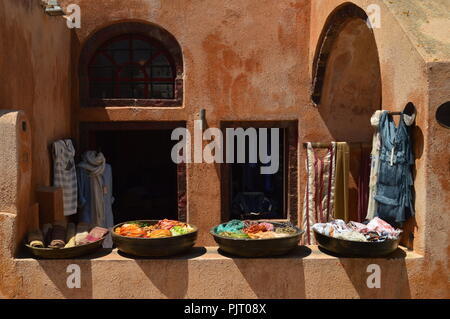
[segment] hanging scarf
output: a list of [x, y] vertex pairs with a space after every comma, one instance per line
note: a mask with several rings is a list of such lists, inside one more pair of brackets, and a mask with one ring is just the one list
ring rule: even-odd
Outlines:
[[337, 142], [336, 157], [336, 166], [335, 183], [334, 206], [334, 218], [343, 220], [347, 222], [351, 221], [350, 220], [349, 211], [349, 190], [348, 183], [349, 185], [350, 155], [350, 151], [348, 143], [344, 142]]
[[332, 142], [326, 156], [322, 159], [318, 158], [315, 153], [311, 143], [307, 143], [307, 157], [306, 161], [307, 177], [307, 183], [305, 192], [304, 203], [302, 218], [303, 229], [305, 229], [305, 235], [302, 241], [306, 244], [314, 244], [315, 242], [312, 226], [316, 223], [325, 223], [334, 218], [334, 208], [335, 176], [336, 166], [335, 162], [336, 158], [336, 143]]
[[372, 116], [370, 120], [371, 124], [375, 131], [373, 136], [371, 158], [371, 167], [369, 183], [369, 190], [368, 203], [367, 214], [365, 219], [372, 220], [375, 216], [377, 209], [377, 203], [374, 198], [376, 194], [377, 190], [377, 184], [379, 168], [379, 160], [381, 145], [380, 135], [378, 129], [380, 121], [381, 115], [387, 111], [381, 110], [377, 110]]
[[357, 217], [356, 221], [361, 223], [365, 220], [368, 209], [369, 193], [369, 189], [371, 166], [370, 149], [365, 147], [361, 146], [360, 151], [361, 155], [360, 160], [360, 165], [358, 177], [358, 200]]
[[98, 153], [94, 151], [88, 151], [83, 154], [83, 161], [78, 165], [89, 173], [91, 186], [91, 211], [96, 225], [100, 226], [104, 226], [106, 223], [106, 219], [104, 205], [104, 196], [103, 173], [105, 169], [105, 159], [104, 155], [100, 152]]

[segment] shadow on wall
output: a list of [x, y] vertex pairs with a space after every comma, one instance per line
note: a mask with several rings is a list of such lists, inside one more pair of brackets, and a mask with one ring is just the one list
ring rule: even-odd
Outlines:
[[[147, 298], [161, 294], [161, 297], [174, 298], [185, 298], [187, 293], [189, 280], [188, 263], [189, 260], [203, 255], [207, 250], [203, 247], [194, 247], [190, 253], [177, 256], [167, 259], [166, 257], [158, 258], [150, 258], [136, 257], [118, 252], [122, 257], [134, 259], [136, 264], [142, 271], [149, 280], [148, 289], [135, 291], [132, 289], [133, 285], [133, 281], [138, 280], [142, 285], [142, 276], [139, 271], [126, 274], [127, 278], [124, 284], [120, 278], [117, 283], [119, 285], [110, 289], [119, 289], [111, 294], [117, 297], [125, 295], [130, 298]], [[104, 249], [97, 252], [75, 260], [62, 260], [58, 262], [54, 260], [38, 260], [40, 267], [51, 281], [55, 288], [51, 288], [51, 285], [43, 284], [42, 291], [36, 292], [36, 294], [45, 298], [46, 295], [57, 295], [53, 292], [45, 291], [45, 289], [54, 289], [65, 298], [75, 299], [89, 299], [94, 298], [93, 291], [93, 287], [92, 266], [91, 259], [103, 257], [111, 253], [111, 250]], [[67, 280], [70, 274], [67, 271], [67, 267], [72, 264], [79, 265], [81, 273], [81, 289], [72, 289], [67, 287]], [[110, 274], [106, 276], [113, 281], [114, 275]], [[121, 267], [112, 263], [111, 268]], [[109, 292], [100, 291], [101, 295]], [[150, 263], [146, 261], [150, 259], [154, 261]]]
[[158, 289], [161, 294], [170, 299], [174, 299], [185, 298], [187, 292], [189, 276], [188, 269], [188, 260], [178, 260], [178, 262], [172, 262], [169, 260], [159, 260], [152, 263], [146, 263], [141, 260], [136, 260], [136, 263], [150, 280], [154, 286]]
[[[406, 299], [411, 298], [411, 294], [405, 260], [406, 254], [402, 249], [398, 249], [386, 258], [378, 259], [373, 259], [354, 257], [343, 257], [319, 248], [323, 253], [339, 258], [339, 262], [345, 271], [359, 297], [363, 299]], [[369, 288], [368, 283], [372, 284], [375, 283], [374, 278], [375, 271], [369, 267], [371, 265], [379, 266], [379, 288]]]
[[[64, 262], [56, 262], [53, 260], [37, 260], [41, 268], [52, 282], [58, 291], [64, 298], [77, 299], [89, 299], [93, 298], [92, 271], [91, 262], [77, 262], [77, 260], [64, 260]], [[70, 264], [75, 264], [80, 267], [81, 289], [69, 288], [67, 284], [68, 277], [71, 273], [67, 273], [67, 269]], [[46, 292], [47, 285], [44, 283], [42, 292], [35, 294], [44, 298], [49, 295], [56, 295], [47, 291]]]
[[[233, 260], [242, 275], [247, 282], [257, 298], [284, 299], [299, 299], [306, 298], [305, 285], [305, 279], [303, 259], [311, 254], [311, 250], [304, 246], [300, 246], [288, 255], [280, 257], [264, 258], [254, 259], [256, 258], [240, 258], [233, 256]], [[295, 269], [295, 271], [286, 272], [282, 269]], [[222, 252], [221, 252], [221, 255], [229, 256]], [[264, 267], [270, 263], [270, 267]], [[273, 273], [273, 269], [279, 270]], [[259, 259], [263, 262], [258, 262]]]
[[[340, 263], [343, 267], [352, 283], [360, 298], [365, 298], [376, 299], [380, 298], [395, 299], [407, 299], [411, 298], [411, 294], [405, 260], [405, 252], [399, 249], [387, 259], [382, 259], [382, 263], [377, 261], [377, 259], [342, 258], [340, 258]], [[380, 269], [380, 288], [369, 288], [367, 284], [368, 278], [372, 273], [367, 271], [369, 265], [379, 265]]]
[[[155, 287], [166, 297], [170, 299], [176, 299], [185, 298], [188, 290], [189, 279], [188, 260], [198, 257], [206, 253], [206, 249], [203, 247], [195, 247], [187, 254], [183, 254], [179, 256], [175, 256], [168, 260], [166, 257], [162, 258], [143, 258], [141, 257], [137, 258], [120, 253], [123, 256], [136, 259], [136, 263], [150, 280]], [[150, 259], [156, 261], [151, 263], [150, 263], [144, 261]], [[177, 262], [170, 261], [173, 259], [177, 260]]]
[[[93, 298], [93, 291], [92, 268], [91, 263], [92, 259], [103, 257], [111, 253], [111, 249], [102, 249], [92, 254], [91, 254], [71, 260], [37, 259], [38, 262], [41, 268], [52, 282], [58, 291], [64, 298], [75, 299], [89, 299]], [[80, 269], [81, 288], [68, 288], [68, 279], [70, 280], [72, 272], [68, 272], [68, 265], [78, 265]], [[43, 298], [48, 295], [55, 295], [44, 290], [35, 295], [41, 296]], [[28, 258], [28, 253], [22, 256], [22, 257]], [[43, 289], [47, 288], [47, 284], [43, 284]]]

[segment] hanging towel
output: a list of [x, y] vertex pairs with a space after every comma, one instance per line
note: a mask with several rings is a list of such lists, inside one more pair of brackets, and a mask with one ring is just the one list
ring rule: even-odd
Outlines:
[[321, 159], [317, 157], [311, 143], [307, 143], [307, 157], [306, 161], [307, 181], [302, 216], [302, 224], [305, 231], [305, 235], [302, 240], [304, 244], [314, 244], [315, 242], [312, 226], [316, 223], [324, 223], [334, 218], [334, 191], [336, 168], [335, 158], [336, 156], [336, 143], [332, 142], [327, 154]]
[[377, 184], [379, 168], [379, 160], [381, 145], [380, 135], [379, 131], [379, 127], [380, 119], [383, 113], [388, 112], [383, 110], [378, 110], [371, 116], [371, 124], [375, 131], [373, 137], [372, 142], [371, 163], [369, 184], [369, 188], [368, 205], [366, 217], [367, 220], [371, 220], [375, 217], [377, 209], [377, 202], [375, 201], [375, 197], [377, 189]]
[[52, 147], [53, 163], [53, 176], [54, 174], [53, 182], [54, 186], [63, 188], [63, 193], [64, 215], [67, 216], [76, 214], [77, 210], [77, 187], [76, 168], [74, 160], [75, 150], [71, 140], [67, 139], [65, 140], [59, 140], [53, 143]]
[[[79, 202], [80, 221], [106, 228], [109, 230], [103, 243], [103, 248], [112, 248], [113, 244], [111, 234], [114, 221], [112, 209], [112, 205], [114, 201], [113, 193], [112, 172], [111, 166], [105, 162], [103, 155], [99, 155], [94, 151], [87, 151], [83, 157], [87, 159], [78, 165], [77, 170], [77, 174], [79, 189], [78, 193], [79, 195]], [[89, 157], [94, 158], [99, 156], [103, 158], [103, 171], [99, 176], [100, 170], [96, 170], [95, 160], [89, 160]], [[100, 213], [102, 219], [99, 219], [97, 213]], [[94, 174], [90, 173], [94, 170]], [[93, 162], [95, 164], [89, 164]]]
[[83, 161], [77, 165], [89, 173], [90, 181], [91, 201], [91, 212], [93, 219], [94, 223], [92, 224], [102, 226], [106, 224], [104, 201], [104, 192], [105, 192], [103, 180], [103, 173], [105, 169], [105, 158], [101, 152], [98, 153], [94, 151], [88, 151], [83, 154]]
[[349, 203], [348, 205], [349, 191], [348, 183], [349, 177], [349, 166], [350, 156], [349, 145], [345, 142], [338, 142], [336, 146], [336, 174], [335, 183], [334, 206], [334, 218], [339, 219], [345, 220], [346, 222], [350, 222], [349, 211]]

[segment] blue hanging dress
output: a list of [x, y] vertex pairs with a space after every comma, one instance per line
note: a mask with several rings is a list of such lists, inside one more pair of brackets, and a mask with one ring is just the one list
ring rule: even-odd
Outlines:
[[394, 226], [400, 227], [410, 216], [414, 216], [413, 182], [411, 166], [414, 165], [414, 157], [412, 151], [412, 145], [408, 127], [405, 122], [403, 112], [401, 114], [398, 128], [389, 112], [384, 112], [380, 119], [379, 131], [381, 140], [380, 161], [380, 166], [377, 184], [377, 193], [375, 197], [378, 205], [376, 216], [388, 222]]

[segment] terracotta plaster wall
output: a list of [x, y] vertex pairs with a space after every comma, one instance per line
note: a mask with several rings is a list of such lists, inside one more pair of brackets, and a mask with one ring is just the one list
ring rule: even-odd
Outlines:
[[[33, 137], [33, 153], [46, 161], [39, 145], [47, 147], [50, 137], [67, 134], [72, 122], [74, 137], [80, 121], [187, 121], [190, 130], [200, 109], [205, 108], [209, 127], [218, 127], [221, 120], [299, 120], [299, 143], [306, 141], [321, 141], [334, 138], [319, 109], [310, 102], [311, 67], [318, 38], [328, 16], [343, 0], [315, 0], [311, 1], [233, 0], [222, 1], [222, 6], [211, 6], [211, 1], [191, 0], [166, 0], [162, 1], [130, 0], [125, 7], [122, 0], [64, 0], [62, 4], [79, 3], [82, 10], [82, 28], [72, 34], [72, 48], [65, 41], [64, 31], [55, 26], [55, 20], [39, 16], [35, 7], [13, 5], [11, 0], [2, 8], [18, 14], [19, 21], [27, 21], [30, 15], [35, 17], [37, 25], [52, 26], [51, 33], [40, 33], [39, 28], [24, 27], [30, 37], [35, 31], [41, 39], [21, 53], [27, 55], [31, 77], [38, 77], [34, 86], [25, 81], [23, 87], [40, 88], [39, 102], [46, 118], [36, 108], [26, 109], [33, 125], [43, 122], [53, 113], [57, 121]], [[445, 175], [439, 174], [448, 163], [447, 132], [433, 122], [432, 114], [438, 104], [449, 99], [447, 83], [449, 69], [446, 64], [436, 64], [430, 70], [383, 1], [354, 1], [363, 8], [374, 2], [381, 5], [384, 28], [375, 31], [375, 40], [380, 61], [382, 108], [399, 110], [411, 100], [419, 110], [416, 131], [416, 169], [417, 209], [414, 252], [401, 252], [392, 258], [376, 260], [337, 258], [326, 255], [314, 248], [299, 247], [296, 253], [285, 258], [263, 259], [256, 267], [255, 260], [224, 257], [211, 248], [206, 251], [198, 247], [191, 256], [158, 260], [138, 260], [126, 258], [116, 253], [100, 254], [91, 260], [42, 261], [25, 258], [13, 258], [11, 251], [17, 219], [11, 214], [0, 214], [0, 250], [0, 295], [19, 298], [134, 298], [180, 297], [293, 298], [379, 297], [384, 298], [448, 298], [448, 217], [440, 203], [449, 203], [449, 192], [442, 192], [448, 185]], [[82, 109], [78, 106], [76, 73], [78, 57], [84, 42], [100, 28], [122, 21], [139, 21], [158, 24], [173, 34], [182, 46], [185, 66], [185, 90], [183, 107], [163, 109], [131, 108]], [[220, 171], [216, 165], [194, 164], [188, 166], [188, 219], [202, 230], [197, 245], [209, 245], [212, 241], [206, 230], [220, 221]], [[371, 263], [380, 264], [382, 271], [382, 290], [367, 289], [367, 266]], [[82, 289], [68, 289], [66, 267], [73, 263], [79, 264], [82, 271]], [[58, 81], [50, 80], [49, 71], [55, 60], [68, 68], [71, 62], [73, 75], [70, 79], [60, 78], [60, 73], [52, 73]], [[40, 76], [65, 97], [71, 89], [72, 101], [57, 94], [48, 104], [41, 102], [45, 91]], [[35, 69], [36, 54], [45, 52], [40, 43], [53, 48], [45, 69]], [[265, 286], [267, 276], [275, 276], [275, 287]], [[304, 151], [299, 155], [299, 170], [304, 171]], [[48, 167], [38, 174], [42, 181], [48, 179]], [[299, 202], [303, 197], [303, 176], [300, 176]], [[21, 86], [21, 78], [10, 76], [10, 82]], [[49, 39], [57, 39], [68, 45], [61, 48]], [[65, 105], [64, 111], [56, 108], [55, 100]], [[67, 106], [70, 102], [73, 109], [72, 120]], [[72, 61], [65, 61], [70, 53]], [[25, 31], [12, 29], [19, 34]]]
[[[448, 167], [449, 150], [448, 145], [448, 132], [437, 125], [434, 119], [434, 113], [439, 104], [444, 102], [448, 89], [448, 75], [447, 64], [442, 63], [433, 68], [421, 54], [411, 40], [414, 35], [406, 33], [384, 1], [352, 1], [365, 10], [371, 4], [378, 4], [381, 10], [381, 28], [374, 29], [374, 33], [380, 61], [382, 84], [382, 109], [401, 111], [407, 102], [413, 102], [417, 109], [416, 126], [412, 132], [414, 141], [414, 151], [416, 158], [414, 173], [415, 179], [416, 200], [415, 204], [416, 214], [415, 219], [406, 224], [406, 228], [414, 231], [414, 239], [411, 246], [415, 252], [424, 254], [427, 258], [423, 268], [422, 286], [425, 287], [431, 280], [433, 293], [438, 296], [448, 296], [448, 269], [449, 250], [448, 241], [449, 219], [447, 206], [448, 200], [448, 192], [443, 191], [443, 180], [448, 180], [448, 176], [443, 173]], [[347, 1], [333, 0], [312, 1], [311, 13], [314, 18], [311, 25], [311, 48], [316, 47], [319, 36], [326, 19], [334, 9]], [[312, 65], [314, 54], [313, 48], [310, 52], [310, 61]], [[435, 155], [430, 148], [434, 147]], [[414, 13], [414, 7], [409, 9]]]
[[48, 17], [43, 11], [38, 0], [5, 0], [0, 2], [0, 68], [0, 109], [15, 110], [23, 110], [30, 121], [30, 128], [32, 132], [33, 161], [32, 168], [31, 202], [35, 199], [35, 191], [38, 186], [46, 186], [50, 185], [51, 154], [49, 149], [50, 143], [57, 139], [71, 136], [70, 82], [70, 31], [65, 25], [65, 20], [60, 17]]
[[[35, 191], [38, 186], [50, 185], [50, 158], [49, 145], [53, 140], [70, 135], [70, 121], [71, 117], [70, 102], [70, 32], [65, 26], [64, 20], [60, 18], [52, 18], [44, 14], [37, 0], [6, 0], [0, 2], [0, 110], [10, 112], [2, 117], [2, 122], [16, 113], [10, 111], [24, 111], [16, 118], [20, 120], [8, 122], [8, 129], [2, 130], [2, 154], [5, 158], [4, 164], [11, 160], [15, 161], [16, 169], [12, 166], [1, 173], [2, 185], [0, 200], [0, 246], [0, 295], [15, 297], [22, 279], [17, 276], [13, 257], [17, 248], [28, 228], [29, 207], [35, 200]], [[23, 131], [22, 121], [26, 121], [26, 140], [9, 131]], [[13, 147], [3, 147], [9, 141], [17, 144]], [[30, 148], [26, 158], [20, 150]], [[32, 163], [23, 163], [28, 158]]]
[[[171, 33], [177, 40], [182, 48], [184, 61], [184, 100], [181, 108], [80, 108], [76, 97], [72, 103], [75, 110], [74, 129], [83, 121], [187, 121], [187, 126], [192, 132], [193, 123], [202, 107], [206, 110], [207, 127], [220, 127], [220, 120], [297, 120], [300, 116], [301, 110], [308, 102], [309, 89], [307, 76], [308, 72], [309, 1], [275, 1], [227, 0], [213, 6], [210, 1], [192, 0], [168, 0], [162, 1], [130, 0], [125, 7], [122, 0], [96, 0], [62, 1], [62, 4], [79, 3], [82, 14], [82, 27], [76, 33], [73, 50], [74, 60], [74, 70], [78, 69], [78, 57], [86, 41], [97, 31], [111, 24], [130, 21], [155, 24]], [[202, 164], [188, 165], [187, 185], [188, 189], [188, 220], [201, 229], [198, 245], [214, 244], [208, 232], [211, 227], [220, 222], [221, 211], [220, 180], [220, 165]], [[78, 90], [73, 94], [78, 97]], [[74, 84], [78, 81], [74, 76]]]
[[[416, 254], [402, 252], [397, 256], [387, 259], [369, 259], [335, 258], [324, 254], [315, 248], [300, 247], [287, 258], [269, 258], [259, 259], [257, 266], [254, 259], [225, 257], [212, 247], [203, 252], [200, 247], [190, 255], [170, 259], [136, 260], [123, 257], [116, 253], [93, 260], [59, 260], [55, 261], [26, 259], [17, 259], [17, 274], [22, 277], [20, 294], [16, 297], [25, 298], [134, 298], [271, 298], [280, 299], [303, 298], [407, 298], [427, 297], [424, 287], [416, 284], [421, 275], [422, 258]], [[67, 287], [67, 266], [74, 263], [79, 265], [81, 270], [81, 289], [71, 289]], [[379, 265], [382, 273], [381, 289], [370, 289], [366, 283], [368, 274], [367, 267], [371, 264]]]
[[[370, 76], [377, 75], [377, 68], [366, 74], [365, 79], [358, 87], [364, 92], [351, 101], [359, 104], [359, 109], [347, 111], [357, 126], [350, 131], [348, 123], [323, 118], [310, 103], [309, 55], [309, 44], [310, 6], [309, 1], [300, 0], [294, 1], [224, 1], [222, 6], [213, 7], [202, 1], [155, 1], [133, 0], [125, 8], [117, 1], [99, 1], [95, 3], [79, 0], [82, 16], [82, 28], [77, 30], [73, 52], [75, 70], [79, 69], [78, 58], [85, 42], [97, 31], [111, 24], [130, 21], [155, 24], [169, 31], [177, 40], [182, 48], [185, 66], [184, 79], [184, 102], [182, 108], [151, 109], [147, 108], [80, 108], [76, 97], [73, 102], [75, 111], [74, 130], [82, 121], [154, 121], [187, 120], [187, 127], [192, 130], [193, 120], [197, 119], [199, 110], [205, 108], [208, 127], [220, 127], [220, 121], [239, 120], [298, 120], [300, 133], [299, 146], [299, 204], [297, 214], [301, 211], [303, 194], [304, 168], [304, 150], [301, 143], [307, 141], [320, 141], [339, 140], [358, 141], [370, 139], [371, 129], [368, 122], [371, 113], [380, 106], [379, 82], [370, 83]], [[188, 219], [202, 230], [198, 245], [209, 245], [214, 243], [208, 233], [209, 228], [220, 222], [220, 169], [218, 165], [196, 164], [188, 166]], [[371, 61], [377, 62], [375, 47], [363, 31], [355, 36], [355, 43], [363, 42], [353, 48], [360, 56], [359, 62], [353, 64], [351, 72], [356, 72], [370, 63], [364, 62], [365, 50], [370, 50]], [[353, 195], [356, 195], [355, 178], [352, 185]], [[364, 133], [358, 132], [358, 127], [364, 127]], [[356, 164], [358, 159], [356, 154], [352, 159]], [[78, 91], [74, 90], [74, 97], [78, 96]], [[74, 78], [74, 87], [79, 82]], [[334, 134], [337, 129], [342, 134]], [[73, 2], [63, 1], [64, 5]]]
[[428, 274], [429, 281], [436, 284], [442, 279], [440, 274], [447, 275], [447, 284], [450, 271], [450, 213], [450, 146], [450, 129], [444, 127], [438, 124], [435, 117], [436, 111], [439, 106], [444, 103], [450, 101], [450, 63], [430, 62], [427, 66], [429, 74], [429, 108], [428, 137], [427, 141], [429, 153], [427, 161], [428, 187], [426, 202], [427, 213], [426, 242], [426, 254], [429, 256], [433, 271]]

